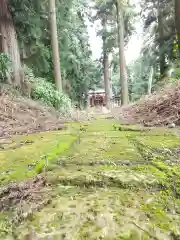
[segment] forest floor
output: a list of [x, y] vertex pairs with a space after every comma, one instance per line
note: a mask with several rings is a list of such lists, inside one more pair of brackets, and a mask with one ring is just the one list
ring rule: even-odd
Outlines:
[[1, 185], [0, 194], [0, 239], [65, 239], [69, 240], [102, 239], [108, 240], [122, 239], [126, 240], [151, 239], [180, 239], [180, 138], [176, 132], [177, 128], [172, 130], [165, 128], [145, 128], [133, 125], [126, 125], [110, 117], [99, 115], [96, 120], [80, 123], [67, 123], [67, 130], [34, 134], [27, 136], [17, 136], [4, 140], [3, 147], [0, 151], [0, 181]]

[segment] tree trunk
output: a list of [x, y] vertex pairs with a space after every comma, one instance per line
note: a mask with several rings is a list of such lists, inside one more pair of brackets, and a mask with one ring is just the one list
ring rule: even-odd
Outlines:
[[20, 58], [20, 53], [18, 44], [17, 37], [11, 14], [8, 7], [8, 0], [0, 0], [0, 52], [6, 53], [10, 58], [12, 66], [12, 76], [8, 75], [7, 78], [8, 82], [11, 84], [20, 86], [23, 75]]
[[160, 1], [162, 0], [158, 0], [158, 24], [159, 40], [159, 56], [160, 72], [161, 76], [165, 75], [164, 74], [166, 62], [165, 64], [165, 54], [163, 49], [164, 47], [164, 37], [163, 20], [163, 14], [161, 10], [162, 10], [161, 4]]
[[102, 22], [103, 28], [103, 64], [104, 78], [105, 94], [105, 103], [108, 109], [109, 107], [110, 109], [110, 89], [109, 72], [109, 55], [107, 51], [106, 42], [106, 31], [107, 33], [106, 24], [106, 19], [104, 18]]
[[104, 77], [105, 93], [105, 101], [107, 108], [110, 108], [110, 89], [109, 74], [109, 60], [108, 55], [105, 51], [103, 59], [104, 61]]
[[60, 62], [59, 51], [59, 47], [57, 31], [56, 14], [55, 0], [49, 0], [49, 11], [50, 19], [51, 35], [52, 53], [53, 58], [54, 76], [56, 84], [57, 90], [60, 92], [62, 92], [62, 84], [61, 73]]
[[154, 68], [152, 65], [150, 72], [148, 83], [148, 94], [150, 95], [152, 92], [152, 85], [154, 73]]
[[120, 75], [121, 93], [121, 105], [129, 104], [128, 103], [129, 99], [128, 94], [128, 84], [126, 70], [125, 58], [124, 43], [124, 22], [123, 13], [119, 5], [119, 4], [118, 0], [116, 2], [117, 16], [118, 40], [119, 55], [120, 67]]
[[175, 0], [175, 21], [176, 27], [178, 38], [178, 42], [179, 54], [180, 52], [180, 0]]

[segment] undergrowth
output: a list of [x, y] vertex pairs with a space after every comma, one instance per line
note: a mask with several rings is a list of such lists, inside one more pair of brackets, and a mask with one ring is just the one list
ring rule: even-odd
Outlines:
[[32, 88], [31, 97], [36, 100], [39, 100], [44, 103], [48, 105], [48, 106], [52, 106], [58, 110], [65, 113], [69, 111], [72, 105], [70, 98], [66, 95], [57, 91], [54, 84], [42, 78], [39, 78], [35, 77], [32, 71], [32, 70], [27, 67], [25, 69], [26, 77], [33, 87]]

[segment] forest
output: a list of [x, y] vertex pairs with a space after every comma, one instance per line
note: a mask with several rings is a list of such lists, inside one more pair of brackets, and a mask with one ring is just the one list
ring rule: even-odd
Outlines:
[[[180, 0], [40, 0], [0, 0], [0, 240], [64, 240], [180, 240], [180, 77]], [[89, 92], [99, 90], [105, 91], [104, 106], [89, 106]], [[114, 104], [117, 99], [118, 105]]]
[[[139, 2], [140, 10], [130, 1], [113, 0], [104, 1], [98, 0], [89, 2], [85, 0], [52, 1], [44, 1], [38, 2], [34, 0], [29, 1], [25, 0], [21, 1], [17, 0], [1, 0], [0, 21], [1, 36], [0, 41], [0, 63], [1, 83], [7, 83], [25, 90], [23, 92], [29, 95], [28, 86], [31, 86], [30, 96], [34, 99], [40, 100], [57, 108], [62, 107], [70, 100], [73, 104], [84, 105], [83, 103], [87, 97], [89, 89], [100, 87], [105, 87], [106, 93], [106, 102], [110, 101], [110, 85], [115, 95], [121, 97], [122, 104], [127, 104], [129, 100], [133, 101], [139, 99], [142, 95], [150, 93], [155, 90], [160, 86], [163, 86], [169, 77], [169, 73], [175, 79], [179, 77], [179, 40], [180, 36], [179, 21], [179, 1], [166, 0], [160, 1], [156, 0]], [[143, 44], [138, 58], [133, 60], [130, 64], [126, 65], [125, 54], [128, 43], [131, 38], [136, 32], [135, 24], [137, 21], [141, 22]], [[97, 30], [97, 34], [102, 40], [102, 49], [100, 59], [92, 60], [92, 51], [89, 40], [87, 21], [93, 25], [100, 21], [100, 26]], [[173, 74], [169, 70], [174, 69]]]

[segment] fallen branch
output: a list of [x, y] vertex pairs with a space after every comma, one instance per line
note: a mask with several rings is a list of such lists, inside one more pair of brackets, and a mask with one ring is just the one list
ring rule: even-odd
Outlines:
[[160, 240], [158, 238], [150, 233], [146, 230], [141, 227], [134, 222], [130, 222], [133, 224], [142, 231], [146, 233], [150, 238], [156, 240]]

